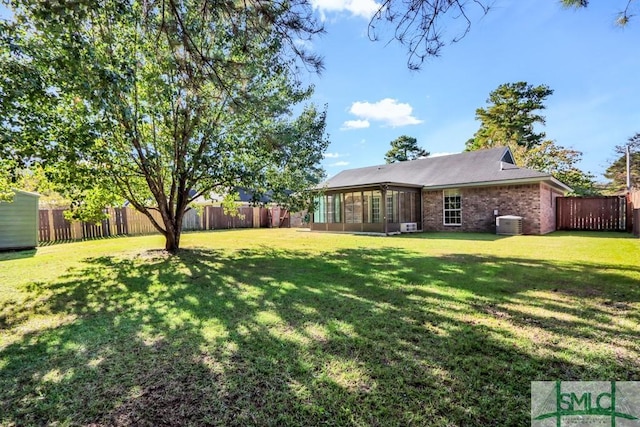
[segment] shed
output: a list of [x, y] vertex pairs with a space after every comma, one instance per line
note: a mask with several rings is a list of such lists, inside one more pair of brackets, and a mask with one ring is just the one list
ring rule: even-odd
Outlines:
[[38, 243], [39, 219], [39, 211], [38, 207], [39, 195], [34, 193], [14, 190], [14, 197], [12, 202], [0, 202], [0, 250], [32, 249], [36, 247]]

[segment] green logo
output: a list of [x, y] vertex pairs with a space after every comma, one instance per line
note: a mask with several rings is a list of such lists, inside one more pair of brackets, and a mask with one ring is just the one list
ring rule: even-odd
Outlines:
[[609, 426], [613, 427], [634, 426], [640, 426], [640, 382], [584, 382], [578, 381], [564, 382], [560, 381], [550, 382], [540, 382], [536, 381], [531, 384], [532, 426], [540, 427], [587, 426]]

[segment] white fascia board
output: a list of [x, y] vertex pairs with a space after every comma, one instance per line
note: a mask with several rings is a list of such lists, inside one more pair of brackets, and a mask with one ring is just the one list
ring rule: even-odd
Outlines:
[[424, 186], [423, 190], [437, 190], [450, 188], [473, 187], [481, 187], [507, 185], [530, 184], [546, 182], [557, 188], [564, 190], [566, 192], [571, 192], [572, 188], [564, 184], [551, 176], [545, 176], [547, 177], [531, 178], [525, 178], [505, 180], [464, 183], [430, 186]]

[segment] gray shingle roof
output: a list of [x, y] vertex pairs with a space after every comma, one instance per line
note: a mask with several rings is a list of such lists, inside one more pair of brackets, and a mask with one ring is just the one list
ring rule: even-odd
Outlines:
[[451, 155], [432, 157], [410, 161], [346, 170], [339, 173], [319, 186], [323, 188], [339, 188], [383, 184], [400, 184], [405, 186], [426, 187], [444, 187], [461, 185], [488, 184], [509, 181], [520, 181], [524, 180], [541, 181], [552, 181], [555, 185], [565, 189], [570, 189], [548, 174], [529, 169], [520, 168], [511, 163], [511, 153], [507, 147], [499, 147], [490, 149], [466, 152]]

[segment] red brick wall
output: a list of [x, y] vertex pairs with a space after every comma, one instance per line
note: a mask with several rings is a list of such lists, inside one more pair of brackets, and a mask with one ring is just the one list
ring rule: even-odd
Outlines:
[[540, 210], [541, 214], [540, 227], [540, 234], [544, 234], [552, 232], [556, 230], [556, 198], [563, 196], [563, 193], [545, 184], [541, 184], [540, 193]]
[[[555, 230], [555, 199], [559, 194], [550, 194], [551, 188], [543, 184], [528, 184], [524, 185], [516, 185], [469, 188], [465, 187], [459, 188], [462, 198], [462, 226], [443, 226], [443, 190], [423, 191], [424, 202], [423, 231], [429, 231], [495, 232], [495, 221], [494, 210], [498, 209], [498, 215], [515, 215], [523, 217], [523, 234], [540, 234]], [[548, 204], [551, 196], [553, 203], [553, 208]], [[542, 185], [547, 188], [547, 193], [543, 191]]]

